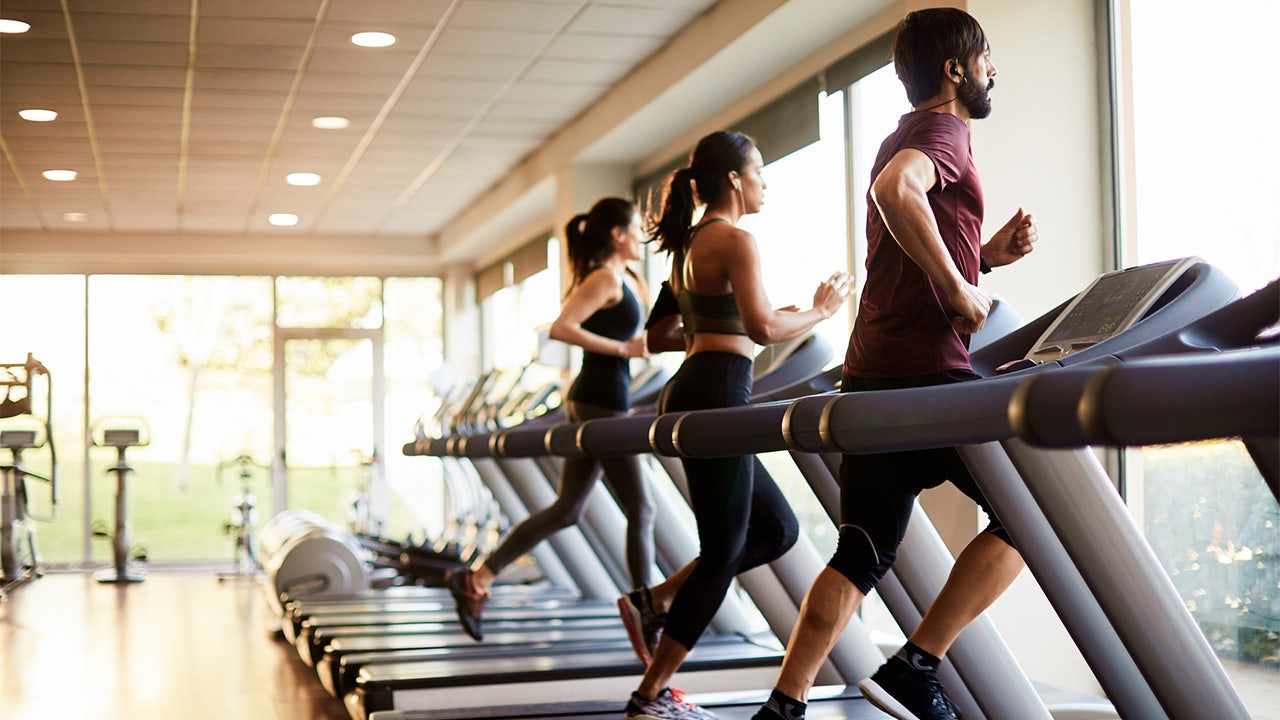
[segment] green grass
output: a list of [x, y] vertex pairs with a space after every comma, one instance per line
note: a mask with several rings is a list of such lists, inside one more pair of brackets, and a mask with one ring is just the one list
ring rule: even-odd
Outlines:
[[[192, 465], [186, 489], [176, 488], [177, 465], [173, 463], [128, 462], [136, 470], [128, 474], [126, 488], [131, 545], [145, 547], [150, 562], [232, 561], [234, 542], [223, 530], [232, 517], [233, 498], [240, 492], [240, 483], [234, 469], [224, 470], [220, 484], [213, 465]], [[60, 498], [53, 522], [35, 522], [41, 564], [77, 564], [84, 561], [84, 483], [82, 462], [60, 462]], [[309, 509], [345, 527], [347, 523], [346, 506], [360, 481], [355, 468], [291, 471], [290, 507]], [[105, 469], [114, 462], [93, 463], [90, 476], [91, 522], [103, 522], [108, 531], [115, 530], [116, 476]], [[256, 498], [257, 530], [274, 514], [267, 470], [256, 471], [249, 488]], [[48, 485], [28, 479], [31, 512], [44, 516], [50, 512]], [[90, 562], [105, 563], [112, 560], [111, 538], [92, 538]], [[404, 528], [408, 523], [405, 510], [394, 502], [389, 527]]]

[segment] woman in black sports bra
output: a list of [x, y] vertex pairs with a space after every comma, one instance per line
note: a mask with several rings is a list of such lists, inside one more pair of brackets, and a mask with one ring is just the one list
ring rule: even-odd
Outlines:
[[[621, 198], [602, 198], [586, 213], [572, 218], [565, 230], [569, 262], [574, 279], [560, 314], [551, 327], [549, 337], [584, 348], [582, 365], [566, 396], [566, 417], [571, 422], [626, 414], [630, 406], [630, 358], [647, 356], [644, 337], [638, 333], [647, 299], [643, 281], [626, 264], [641, 258], [642, 224], [634, 204]], [[605, 458], [565, 458], [557, 501], [532, 515], [512, 529], [493, 552], [470, 569], [446, 574], [446, 580], [465, 630], [476, 640], [482, 640], [481, 617], [492, 584], [503, 568], [551, 534], [578, 523], [600, 467], [605, 480], [627, 517], [627, 566], [635, 587], [645, 587], [653, 560], [653, 504], [636, 455]]]
[[[762, 157], [751, 139], [739, 133], [719, 131], [703, 138], [692, 153], [689, 167], [678, 170], [669, 179], [663, 209], [651, 235], [674, 258], [670, 290], [676, 296], [687, 358], [664, 390], [662, 412], [745, 406], [752, 389], [752, 365], [757, 345], [775, 344], [801, 336], [838, 310], [849, 291], [847, 275], [838, 272], [819, 285], [811, 309], [773, 308], [765, 292], [755, 237], [735, 225], [742, 216], [760, 211], [763, 199]], [[657, 624], [666, 610], [665, 624], [642, 681], [625, 709], [627, 718], [711, 718], [716, 716], [692, 705], [669, 689], [670, 681], [715, 614], [736, 574], [777, 559], [795, 543], [798, 524], [782, 493], [767, 473], [758, 472], [754, 456], [722, 458], [682, 458], [701, 544], [699, 557], [660, 588], [642, 589], [621, 599], [625, 617], [634, 608], [630, 624]], [[650, 317], [650, 334], [668, 337], [674, 320]], [[701, 221], [691, 228], [695, 199], [706, 205]], [[665, 595], [673, 595], [668, 608], [663, 607]]]

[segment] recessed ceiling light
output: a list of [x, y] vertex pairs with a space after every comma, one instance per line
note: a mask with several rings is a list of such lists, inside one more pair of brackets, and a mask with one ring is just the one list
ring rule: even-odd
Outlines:
[[313, 118], [312, 123], [313, 127], [321, 129], [343, 129], [349, 126], [349, 121], [347, 118], [335, 116], [321, 116]]
[[56, 119], [57, 115], [56, 111], [45, 109], [24, 109], [19, 111], [19, 116], [26, 120], [34, 122], [48, 122]]
[[295, 226], [298, 221], [298, 216], [290, 213], [273, 213], [268, 216], [268, 221], [271, 225], [285, 227]]
[[73, 170], [59, 169], [44, 170], [42, 174], [48, 180], [61, 182], [72, 181], [76, 179], [77, 175], [77, 171]]
[[357, 46], [378, 48], [393, 45], [396, 41], [396, 37], [392, 34], [381, 32], [360, 32], [351, 36], [351, 42]]
[[68, 222], [79, 223], [86, 222], [88, 217], [86, 212], [66, 212], [61, 215], [63, 219]]
[[314, 186], [319, 184], [321, 180], [321, 176], [315, 173], [303, 172], [297, 172], [288, 174], [286, 180], [288, 184], [296, 186]]
[[6, 33], [13, 34], [24, 33], [30, 30], [30, 24], [22, 21], [8, 19], [0, 19], [0, 33]]

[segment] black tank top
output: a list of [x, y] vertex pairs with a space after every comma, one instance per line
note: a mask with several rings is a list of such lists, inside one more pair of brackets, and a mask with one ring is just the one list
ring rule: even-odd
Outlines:
[[[733, 292], [720, 295], [702, 295], [682, 287], [677, 296], [678, 307], [682, 318], [683, 331], [687, 336], [701, 332], [737, 335], [747, 335]], [[726, 219], [716, 217], [708, 220], [693, 228], [686, 239], [686, 250], [694, 235], [701, 229], [714, 222], [728, 223]], [[683, 278], [683, 261], [680, 273]]]
[[[569, 400], [606, 408], [624, 411], [630, 408], [629, 391], [631, 379], [629, 358], [606, 355], [585, 351], [580, 371], [570, 387], [568, 394]], [[639, 330], [642, 317], [642, 309], [638, 300], [627, 284], [622, 282], [622, 298], [615, 304], [596, 311], [581, 326], [588, 331], [619, 341], [625, 341], [635, 336]]]

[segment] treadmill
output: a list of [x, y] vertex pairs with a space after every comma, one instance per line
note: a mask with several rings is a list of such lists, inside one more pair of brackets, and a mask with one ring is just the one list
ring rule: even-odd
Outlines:
[[[707, 456], [743, 453], [738, 437], [753, 434], [750, 451], [788, 450], [811, 453], [862, 452], [972, 444], [961, 451], [1013, 534], [1031, 567], [1122, 715], [1126, 717], [1189, 717], [1208, 706], [1224, 717], [1247, 717], [1215, 659], [1157, 638], [1156, 645], [1176, 650], [1161, 657], [1189, 657], [1195, 679], [1144, 662], [1142, 669], [1110, 617], [1112, 600], [1091, 599], [1082, 576], [1106, 575], [1109, 567], [1076, 568], [1066, 551], [1080, 540], [1055, 537], [1046, 516], [1058, 513], [1029, 499], [1028, 485], [1009, 460], [986, 457], [1015, 443], [1007, 412], [1009, 397], [1025, 377], [1087, 362], [1105, 363], [1114, 353], [1156, 338], [1179, 338], [1181, 328], [1235, 298], [1235, 286], [1215, 269], [1193, 258], [1105, 274], [1077, 297], [1011, 335], [974, 352], [975, 369], [989, 378], [956, 386], [803, 398], [784, 407], [758, 407], [696, 412], [672, 419], [669, 432], [655, 423], [652, 434], [659, 452]], [[966, 718], [1051, 717], [1033, 688], [1011, 685], [985, 645], [971, 643], [968, 630], [947, 657], [960, 683], [947, 679], [949, 693], [959, 698]], [[1014, 446], [1006, 451], [1022, 466], [1041, 471], [1064, 489], [1105, 480], [1098, 462], [1046, 473]], [[933, 599], [917, 578], [902, 577], [908, 600], [921, 610]], [[542, 717], [529, 707], [517, 713], [483, 715], [487, 717]], [[912, 576], [905, 547], [895, 571]], [[738, 430], [731, 439], [722, 434], [727, 422]], [[617, 441], [621, 446], [642, 441], [634, 435]], [[810, 708], [812, 718], [823, 712], [821, 701]], [[830, 496], [831, 488], [817, 488], [819, 497]], [[1177, 684], [1186, 684], [1188, 691], [1178, 698]], [[722, 711], [716, 704], [699, 697], [700, 703]], [[932, 580], [940, 587], [945, 570]], [[854, 700], [833, 700], [842, 708]], [[732, 708], [721, 714], [738, 718]]]
[[[414, 650], [436, 653], [442, 648], [474, 642], [459, 632], [452, 599], [444, 588], [424, 588], [419, 592], [400, 587], [398, 592], [371, 591], [340, 597], [304, 598], [287, 602], [282, 630], [306, 664], [315, 666], [323, 685], [333, 694], [341, 695], [340, 675], [345, 655], [378, 653], [377, 660], [390, 661], [386, 653]], [[500, 633], [509, 643], [518, 641], [513, 633], [528, 633], [530, 628], [547, 629], [543, 637], [518, 638], [520, 643], [546, 643], [585, 638], [625, 640], [625, 633], [617, 621], [617, 608], [612, 601], [583, 602], [575, 588], [541, 583], [536, 586], [504, 583], [496, 585], [487, 616], [487, 628]], [[505, 416], [476, 404], [484, 398], [486, 405], [533, 415], [550, 393], [543, 387], [522, 394], [519, 390], [520, 373], [487, 373], [468, 391], [444, 424], [458, 432], [498, 426]], [[465, 468], [466, 459], [461, 460], [458, 468]]]
[[1195, 342], [1159, 339], [1114, 356], [1114, 361], [1101, 368], [1082, 368], [1063, 373], [1029, 378], [1019, 388], [1010, 405], [1010, 420], [1019, 438], [1039, 447], [1066, 448], [1096, 445], [1135, 446], [1238, 437], [1246, 447], [1274, 497], [1280, 499], [1277, 438], [1280, 433], [1280, 293], [1280, 280], [1205, 318], [1187, 330]]
[[[481, 657], [461, 668], [462, 658], [402, 664], [392, 662], [372, 664], [358, 669], [356, 690], [347, 695], [348, 710], [356, 717], [384, 707], [440, 706], [444, 704], [491, 704], [502, 697], [625, 697], [642, 669], [625, 639], [611, 652], [603, 651], [557, 655], [545, 652], [499, 663], [492, 657]], [[753, 688], [775, 673], [782, 649], [776, 638], [743, 637], [751, 629], [747, 618], [732, 618], [714, 633], [709, 633], [692, 655], [685, 668], [707, 688], [730, 687]], [[584, 454], [578, 446], [579, 436], [588, 437], [590, 422], [513, 428], [492, 433], [469, 435], [451, 448], [464, 457], [500, 460], [537, 457], [564, 445], [561, 455]], [[834, 351], [820, 337], [813, 334], [783, 348], [771, 348], [772, 357], [760, 364], [766, 371], [758, 381], [767, 389], [819, 374], [831, 359]], [[686, 523], [684, 558], [696, 553], [696, 541]], [[486, 696], [478, 698], [471, 684], [486, 686]], [[659, 510], [660, 524], [676, 515]], [[617, 419], [631, 421], [641, 416], [652, 422], [652, 413]], [[500, 696], [487, 691], [499, 684], [502, 688]], [[407, 455], [421, 448], [405, 446]], [[661, 545], [663, 528], [657, 528], [658, 541]], [[732, 606], [736, 598], [730, 598], [725, 606]], [[543, 668], [531, 674], [530, 667]], [[616, 506], [612, 509], [621, 522]]]
[[[586, 449], [592, 456], [650, 451], [644, 432], [657, 416], [648, 414], [557, 427], [548, 433], [506, 433], [489, 442], [497, 451], [518, 455], [533, 454], [547, 449], [562, 455], [578, 454]], [[823, 561], [805, 537], [788, 555], [768, 568], [759, 569], [739, 580], [779, 633], [786, 634], [793, 623], [809, 579], [820, 569]], [[839, 366], [816, 375], [811, 371], [768, 375], [756, 383], [756, 390], [763, 389], [764, 395], [757, 393], [754, 400], [769, 402], [833, 389], [839, 377]], [[424, 711], [432, 717], [497, 717], [508, 711], [514, 717], [536, 716], [534, 707], [523, 705], [518, 708], [456, 708], [436, 714]], [[1020, 324], [1022, 320], [1005, 304], [1001, 302], [993, 313], [988, 333], [977, 339], [980, 343], [989, 340], [992, 333], [1001, 333]], [[722, 702], [740, 705], [745, 717], [752, 714], [763, 698], [752, 691], [723, 697]], [[817, 688], [814, 696], [856, 698], [856, 692], [843, 687]], [[878, 664], [884, 657], [868, 639], [861, 649], [865, 662]], [[604, 711], [616, 700], [584, 704], [578, 709], [586, 712]], [[821, 346], [806, 338], [797, 345], [800, 352], [816, 354]], [[848, 717], [882, 717], [863, 703], [860, 712]], [[682, 687], [693, 687], [683, 678], [695, 665], [689, 662], [682, 670]], [[830, 346], [821, 349], [822, 357], [819, 367], [831, 358]], [[698, 646], [703, 649], [716, 641], [716, 636], [706, 636]], [[780, 629], [776, 623], [780, 613], [787, 622]], [[783, 586], [788, 579], [794, 587], [789, 593]], [[618, 432], [619, 427], [633, 428], [634, 432]], [[611, 697], [626, 697], [625, 689]], [[438, 691], [433, 698], [438, 702], [443, 699]], [[771, 361], [765, 360], [760, 366], [768, 367]], [[768, 676], [758, 686], [773, 680]], [[558, 701], [565, 695], [555, 695]]]
[[[1150, 553], [1096, 457], [1088, 451], [1048, 453], [1031, 449], [1014, 437], [1008, 411], [1011, 398], [1027, 377], [1052, 377], [1072, 366], [1104, 365], [1137, 348], [1200, 343], [1200, 328], [1216, 323], [1233, 303], [1236, 288], [1220, 272], [1193, 258], [1103, 274], [1072, 301], [997, 344], [1002, 353], [979, 351], [973, 358], [985, 370], [1001, 359], [1023, 355], [1021, 360], [996, 365], [994, 377], [928, 392], [921, 389], [853, 394], [825, 401], [810, 399], [791, 407], [787, 430], [791, 446], [861, 452], [956, 445], [1100, 682], [1120, 715], [1127, 718], [1202, 717], [1203, 708], [1214, 707], [1215, 717], [1249, 717], [1234, 689], [1179, 599], [1170, 596], [1168, 579], [1149, 559]], [[978, 705], [964, 710], [966, 717], [1045, 717], [1045, 711], [1014, 705], [1007, 681], [985, 672], [989, 657], [984, 649], [960, 642], [948, 655]], [[1125, 590], [1131, 581], [1145, 588], [1141, 598]], [[916, 601], [924, 609], [931, 597]], [[1174, 668], [1167, 658], [1181, 658]], [[1274, 318], [1276, 299], [1269, 300]]]

